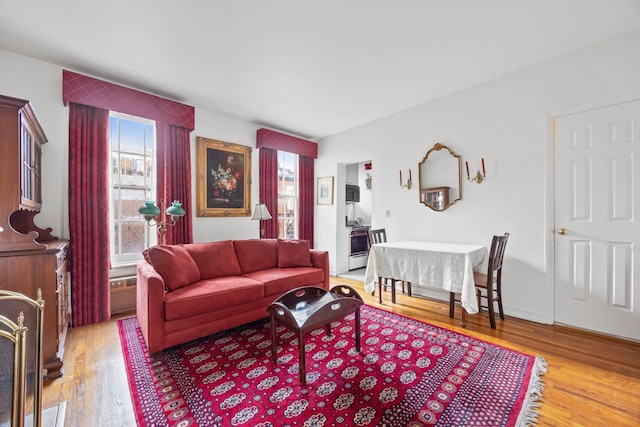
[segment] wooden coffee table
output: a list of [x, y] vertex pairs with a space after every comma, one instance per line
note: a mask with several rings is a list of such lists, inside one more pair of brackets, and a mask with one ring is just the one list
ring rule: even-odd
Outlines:
[[298, 332], [299, 353], [300, 382], [306, 386], [305, 336], [307, 332], [323, 326], [327, 327], [327, 335], [331, 334], [331, 323], [351, 313], [355, 313], [355, 331], [356, 351], [361, 352], [360, 339], [360, 307], [364, 302], [356, 291], [347, 285], [336, 285], [329, 291], [323, 288], [311, 286], [296, 288], [284, 294], [273, 302], [267, 309], [271, 318], [271, 325], [272, 361], [277, 364], [276, 325], [277, 321]]

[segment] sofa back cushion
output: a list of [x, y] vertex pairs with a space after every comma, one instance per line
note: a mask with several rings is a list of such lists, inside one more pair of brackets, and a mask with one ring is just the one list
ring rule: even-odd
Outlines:
[[312, 265], [310, 255], [310, 243], [306, 240], [298, 240], [278, 239], [278, 268], [297, 267], [311, 267]]
[[240, 276], [242, 272], [235, 252], [235, 248], [232, 240], [215, 242], [186, 244], [184, 246], [198, 267], [200, 274], [200, 279], [204, 280], [228, 276]]
[[164, 278], [165, 286], [168, 290], [174, 290], [200, 280], [200, 272], [196, 264], [185, 247], [181, 245], [162, 245], [149, 248], [148, 252], [148, 256], [154, 268]]
[[245, 240], [235, 240], [234, 244], [237, 258], [243, 274], [254, 271], [278, 267], [278, 239], [247, 239]]

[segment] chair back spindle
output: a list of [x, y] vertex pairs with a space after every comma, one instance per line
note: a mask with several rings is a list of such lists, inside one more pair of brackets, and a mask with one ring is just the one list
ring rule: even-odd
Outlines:
[[378, 229], [372, 230], [370, 229], [368, 234], [369, 236], [369, 241], [370, 245], [372, 245], [378, 243], [383, 243], [387, 242], [386, 231], [386, 229]]

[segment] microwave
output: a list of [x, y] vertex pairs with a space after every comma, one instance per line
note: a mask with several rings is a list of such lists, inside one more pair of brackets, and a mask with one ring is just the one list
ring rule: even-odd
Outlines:
[[353, 203], [360, 202], [360, 190], [359, 186], [355, 185], [346, 184], [346, 202], [349, 203]]

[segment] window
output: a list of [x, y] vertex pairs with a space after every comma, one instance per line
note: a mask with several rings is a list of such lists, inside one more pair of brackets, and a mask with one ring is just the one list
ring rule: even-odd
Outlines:
[[285, 238], [296, 239], [298, 235], [298, 229], [297, 225], [298, 219], [298, 155], [282, 151], [278, 151], [278, 211], [277, 215], [278, 221], [278, 238]]
[[138, 213], [138, 208], [147, 200], [155, 200], [155, 122], [119, 113], [112, 112], [110, 116], [109, 131], [109, 139], [111, 155], [110, 176], [111, 195], [110, 200], [110, 241], [112, 266], [131, 264], [142, 257], [141, 252], [150, 246], [150, 240], [155, 232], [155, 227], [147, 227], [145, 219]]

